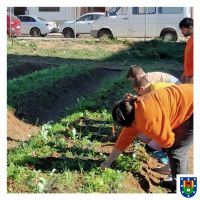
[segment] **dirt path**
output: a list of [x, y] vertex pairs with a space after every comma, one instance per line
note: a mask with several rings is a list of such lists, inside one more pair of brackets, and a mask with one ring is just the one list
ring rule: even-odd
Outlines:
[[10, 149], [16, 147], [17, 144], [22, 141], [28, 141], [31, 137], [31, 136], [36, 134], [38, 133], [40, 129], [37, 127], [30, 124], [26, 123], [21, 120], [20, 120], [17, 118], [16, 117], [12, 111], [8, 111], [7, 116], [7, 145], [8, 149]]

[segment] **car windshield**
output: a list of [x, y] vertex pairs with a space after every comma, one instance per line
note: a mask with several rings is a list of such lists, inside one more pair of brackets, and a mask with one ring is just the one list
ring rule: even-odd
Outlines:
[[122, 15], [126, 15], [128, 12], [128, 7], [115, 7], [111, 8], [108, 12], [108, 16]]
[[36, 17], [41, 21], [47, 21], [47, 20], [41, 17]]
[[115, 7], [111, 8], [108, 12], [108, 14], [109, 16], [116, 15], [117, 11], [121, 8], [119, 7]]

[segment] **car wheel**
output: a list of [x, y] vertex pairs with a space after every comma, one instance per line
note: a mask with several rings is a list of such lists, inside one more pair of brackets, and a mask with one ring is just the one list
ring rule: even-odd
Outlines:
[[31, 36], [34, 37], [40, 37], [41, 33], [39, 29], [37, 28], [33, 28], [30, 33]]
[[113, 39], [113, 35], [112, 35], [111, 31], [107, 30], [103, 29], [105, 30], [100, 30], [98, 34], [98, 38], [103, 39]]
[[48, 34], [40, 34], [41, 37], [44, 37]]
[[65, 38], [74, 38], [74, 33], [72, 29], [67, 28], [63, 30], [63, 34]]
[[162, 40], [166, 42], [171, 41], [176, 41], [178, 38], [176, 33], [171, 31], [169, 32], [164, 32], [162, 35]]

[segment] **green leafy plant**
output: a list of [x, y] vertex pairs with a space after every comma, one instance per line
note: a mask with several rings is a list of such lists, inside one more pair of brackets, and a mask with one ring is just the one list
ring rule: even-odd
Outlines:
[[95, 192], [108, 192], [110, 193], [115, 192], [120, 188], [122, 187], [121, 181], [123, 181], [123, 175], [120, 171], [111, 169], [106, 169], [102, 172], [98, 170], [93, 170], [84, 176], [84, 183], [81, 189], [82, 192], [88, 192], [86, 193]]
[[40, 133], [45, 142], [48, 140], [48, 136], [51, 135], [52, 135], [51, 128], [52, 130], [52, 125], [49, 124], [51, 123], [47, 123], [47, 124], [42, 125]]
[[132, 157], [128, 156], [122, 155], [117, 158], [115, 162], [115, 167], [118, 169], [125, 171], [137, 172], [141, 172], [142, 163], [138, 160], [135, 157], [134, 159], [135, 155], [134, 157], [132, 153]]

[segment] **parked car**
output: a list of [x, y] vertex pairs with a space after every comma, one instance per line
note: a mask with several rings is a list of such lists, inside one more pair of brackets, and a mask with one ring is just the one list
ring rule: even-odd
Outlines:
[[15, 16], [9, 12], [7, 12], [7, 35], [10, 36], [18, 36], [22, 33], [20, 33], [21, 29], [21, 21]]
[[99, 38], [102, 37], [110, 37], [108, 38], [117, 37], [160, 37], [166, 41], [173, 41], [177, 40], [178, 36], [182, 36], [182, 35], [179, 29], [179, 23], [183, 18], [187, 17], [191, 17], [191, 7], [114, 7], [108, 12], [106, 12], [106, 15], [100, 18], [93, 23], [91, 29], [91, 36]]
[[30, 35], [34, 37], [43, 37], [47, 35], [49, 33], [58, 31], [56, 23], [52, 21], [49, 21], [40, 17], [28, 15], [19, 15], [17, 16], [21, 21], [21, 34], [28, 35]]
[[59, 32], [60, 32], [65, 36], [63, 37], [72, 38], [75, 36], [75, 31], [77, 36], [80, 34], [89, 34], [90, 32], [92, 23], [100, 17], [106, 14], [103, 12], [96, 12], [94, 13], [88, 13], [81, 16], [75, 21], [75, 20], [70, 21], [66, 21], [62, 23], [58, 26]]

